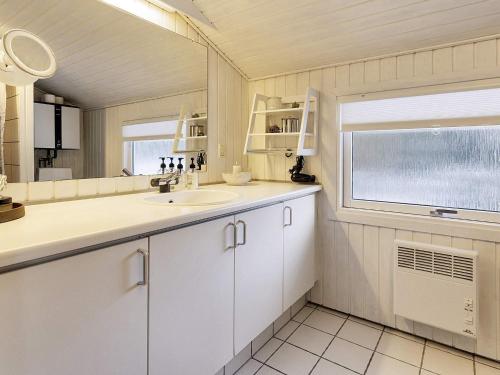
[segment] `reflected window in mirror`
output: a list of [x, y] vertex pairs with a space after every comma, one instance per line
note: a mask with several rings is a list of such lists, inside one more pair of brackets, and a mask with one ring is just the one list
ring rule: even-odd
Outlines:
[[173, 150], [177, 124], [177, 120], [163, 120], [165, 121], [145, 122], [122, 126], [123, 146], [123, 167], [128, 169], [135, 175], [148, 175], [161, 173], [160, 165], [161, 165], [160, 157], [175, 157], [174, 163], [177, 165], [177, 158], [183, 158], [185, 161], [185, 155], [179, 154], [174, 154]]

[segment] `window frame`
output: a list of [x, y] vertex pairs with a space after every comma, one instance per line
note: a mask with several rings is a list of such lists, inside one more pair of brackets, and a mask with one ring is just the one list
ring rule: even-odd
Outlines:
[[[122, 167], [129, 169], [135, 175], [134, 154], [135, 142], [146, 141], [172, 141], [172, 147], [175, 140], [176, 133], [168, 134], [156, 135], [140, 136], [124, 137], [122, 132], [121, 136], [122, 150]], [[139, 125], [160, 122], [177, 122], [178, 120], [173, 116], [160, 117], [143, 119], [139, 119], [131, 121], [123, 121], [121, 125], [121, 130], [124, 126], [133, 125]], [[184, 154], [176, 154], [180, 157], [186, 158]], [[150, 175], [155, 175], [155, 173], [151, 173]]]
[[[479, 85], [475, 84], [441, 85], [430, 86], [414, 89], [404, 89], [336, 97], [337, 117], [337, 128], [339, 143], [339, 171], [338, 178], [339, 198], [338, 209], [350, 209], [358, 211], [411, 215], [421, 217], [451, 219], [499, 224], [500, 220], [500, 212], [485, 211], [413, 204], [398, 203], [353, 199], [352, 196], [352, 131], [346, 132], [342, 131], [341, 116], [341, 107], [343, 103], [352, 102], [423, 95], [494, 88], [500, 88], [500, 84], [496, 83]], [[430, 212], [438, 209], [446, 209], [457, 210], [457, 214], [438, 216], [432, 216]], [[469, 127], [465, 124], [457, 127]]]

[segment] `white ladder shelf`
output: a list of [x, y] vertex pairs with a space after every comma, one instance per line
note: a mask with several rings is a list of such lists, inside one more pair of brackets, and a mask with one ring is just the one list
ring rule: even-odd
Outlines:
[[[187, 110], [185, 106], [182, 106], [180, 111], [174, 140], [173, 153], [180, 154], [206, 152], [207, 144], [208, 117], [205, 110], [200, 110], [201, 116], [197, 117], [192, 117], [192, 113]], [[190, 130], [188, 128], [193, 122], [203, 124], [205, 129], [205, 135], [201, 136], [188, 136], [187, 132]], [[188, 147], [183, 149], [179, 147], [181, 142], [190, 147]]]
[[[260, 94], [255, 94], [251, 110], [248, 130], [245, 143], [244, 154], [285, 154], [289, 157], [289, 154], [308, 156], [317, 154], [318, 144], [319, 104], [319, 94], [317, 90], [311, 88], [307, 88], [305, 95], [281, 98], [282, 103], [289, 107], [277, 109], [267, 109], [267, 102], [270, 97]], [[268, 132], [268, 126], [274, 122], [279, 125], [281, 118], [285, 118], [291, 116], [298, 116], [300, 121], [298, 131], [294, 132], [284, 132], [274, 133]], [[291, 108], [291, 103], [299, 103], [299, 108]]]

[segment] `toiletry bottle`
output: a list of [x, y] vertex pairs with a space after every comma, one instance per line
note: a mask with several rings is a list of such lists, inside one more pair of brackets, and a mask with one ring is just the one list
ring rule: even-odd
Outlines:
[[191, 189], [193, 190], [198, 189], [199, 185], [198, 174], [199, 173], [195, 172], [196, 166], [194, 163], [194, 159], [192, 156], [191, 161], [191, 163], [189, 167], [189, 172], [186, 173], [186, 188]]
[[193, 172], [194, 172], [194, 171], [196, 167], [195, 162], [194, 164], [194, 159], [196, 158], [192, 157], [190, 158], [191, 160], [191, 164], [189, 166], [190, 171]]
[[166, 165], [165, 163], [165, 159], [167, 158], [163, 157], [160, 157], [158, 158], [162, 161], [160, 166], [161, 172], [161, 174], [165, 174]]
[[173, 161], [174, 159], [174, 157], [169, 157], [170, 161], [169, 166], [169, 170], [170, 172], [174, 172], [175, 165]]
[[179, 174], [182, 174], [184, 166], [183, 168], [182, 160], [185, 158], [178, 158], [178, 161], [177, 168], [179, 172]]

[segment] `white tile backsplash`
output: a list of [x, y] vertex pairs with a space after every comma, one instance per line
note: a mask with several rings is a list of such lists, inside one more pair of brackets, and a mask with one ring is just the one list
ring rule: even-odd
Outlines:
[[148, 190], [150, 187], [150, 177], [148, 176], [134, 176], [132, 177], [133, 181], [133, 190], [135, 191], [139, 191]]
[[134, 190], [134, 178], [132, 177], [116, 177], [115, 180], [116, 188], [116, 192], [121, 193], [130, 192]]
[[24, 183], [8, 183], [4, 191], [0, 192], [0, 195], [8, 196], [12, 197], [13, 201], [16, 202], [24, 202], [28, 200], [28, 184]]
[[65, 180], [61, 181], [54, 181], [54, 199], [66, 199], [73, 198], [77, 197], [78, 193], [78, 180]]
[[48, 201], [54, 198], [54, 181], [45, 181], [41, 182], [28, 182], [28, 200], [33, 202], [40, 201]]
[[99, 178], [98, 181], [98, 195], [114, 194], [116, 191], [116, 187], [115, 178]]
[[94, 196], [98, 194], [98, 179], [80, 179], [82, 180], [78, 180], [78, 196], [81, 197], [85, 197]]

